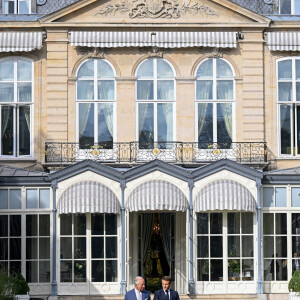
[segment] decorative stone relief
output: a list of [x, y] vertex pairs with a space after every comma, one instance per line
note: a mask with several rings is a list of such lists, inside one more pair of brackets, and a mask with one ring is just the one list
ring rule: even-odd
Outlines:
[[107, 16], [110, 15], [114, 15], [118, 13], [123, 14], [127, 13], [131, 19], [138, 18], [149, 18], [154, 19], [161, 18], [172, 19], [172, 18], [176, 19], [188, 13], [194, 15], [200, 14], [213, 15], [217, 14], [209, 7], [203, 4], [201, 1], [197, 0], [193, 1], [189, 0], [184, 0], [182, 4], [179, 3], [179, 0], [135, 0], [131, 1], [127, 0], [123, 0], [122, 2], [114, 4], [108, 4], [98, 12], [94, 15], [98, 14]]
[[148, 55], [146, 56], [151, 57], [158, 57], [162, 58], [163, 56], [163, 51], [159, 51], [161, 50], [157, 47], [152, 47], [148, 53]]
[[213, 48], [209, 56], [209, 57], [216, 58], [221, 58], [223, 57], [223, 53], [221, 53], [221, 49], [216, 47], [214, 48]]
[[91, 58], [104, 58], [105, 54], [103, 49], [101, 48], [94, 48], [90, 53], [89, 51], [88, 57]]
[[47, 1], [48, 0], [37, 0], [37, 5], [44, 5]]

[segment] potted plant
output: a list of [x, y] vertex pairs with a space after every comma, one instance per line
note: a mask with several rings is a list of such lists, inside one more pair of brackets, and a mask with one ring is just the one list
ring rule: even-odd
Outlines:
[[289, 282], [288, 287], [290, 294], [290, 300], [300, 300], [300, 271], [298, 270], [296, 270], [293, 274], [293, 275]]

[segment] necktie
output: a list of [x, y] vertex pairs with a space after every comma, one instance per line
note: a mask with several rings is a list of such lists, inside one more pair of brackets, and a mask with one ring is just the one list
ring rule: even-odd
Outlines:
[[139, 300], [142, 300], [142, 294], [143, 293], [139, 292]]

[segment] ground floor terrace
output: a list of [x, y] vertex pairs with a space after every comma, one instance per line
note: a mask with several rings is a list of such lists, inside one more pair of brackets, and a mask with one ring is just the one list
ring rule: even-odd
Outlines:
[[87, 160], [53, 173], [30, 172], [4, 167], [0, 168], [0, 268], [9, 272], [21, 272], [29, 283], [31, 295], [37, 297], [57, 296], [67, 298], [73, 296], [94, 296], [98, 295], [116, 297], [134, 287], [134, 279], [138, 274], [146, 279], [146, 288], [152, 292], [160, 287], [161, 275], [170, 275], [173, 279], [173, 287], [182, 295], [222, 295], [226, 297], [237, 295], [256, 297], [263, 294], [288, 294], [288, 281], [299, 266], [300, 244], [300, 177], [295, 169], [267, 172], [256, 170], [229, 160], [218, 161], [206, 166], [187, 169], [159, 161], [154, 161], [132, 168], [115, 168]]

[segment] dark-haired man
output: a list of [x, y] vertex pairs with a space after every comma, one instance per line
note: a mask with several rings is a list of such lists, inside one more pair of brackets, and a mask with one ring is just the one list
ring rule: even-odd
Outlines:
[[163, 276], [162, 279], [162, 289], [154, 292], [154, 300], [180, 300], [178, 293], [178, 292], [171, 289], [170, 290], [171, 281], [171, 277], [167, 276]]

